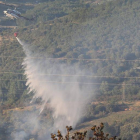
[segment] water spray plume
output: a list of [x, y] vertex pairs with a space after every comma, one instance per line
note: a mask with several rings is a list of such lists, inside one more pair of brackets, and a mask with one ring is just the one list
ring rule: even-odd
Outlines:
[[[64, 75], [72, 74], [76, 75], [80, 74], [84, 74], [82, 70], [77, 69], [76, 65], [71, 65], [59, 63], [50, 59], [31, 59], [31, 57], [36, 57], [40, 55], [38, 54], [34, 54], [29, 48], [31, 47], [25, 43], [23, 43], [17, 36], [17, 39], [22, 46], [26, 56], [24, 60], [23, 64], [27, 78], [27, 85], [30, 89], [30, 91], [34, 91], [34, 97], [32, 98], [41, 98], [43, 103], [40, 112], [43, 111], [43, 110], [47, 102], [53, 111], [53, 115], [54, 123], [53, 127], [54, 131], [58, 129], [58, 128], [62, 130], [63, 133], [65, 130], [65, 126], [67, 125], [75, 127], [75, 126], [79, 121], [81, 118], [83, 111], [84, 106], [85, 106], [91, 97], [91, 93], [86, 91], [89, 91], [89, 88], [85, 86], [83, 87], [79, 82], [80, 79], [78, 77], [74, 77], [52, 76], [51, 75], [57, 75], [55, 74]], [[69, 81], [71, 81], [76, 82], [73, 84], [63, 84]], [[51, 74], [48, 77], [43, 75], [47, 73]], [[56, 83], [52, 82], [48, 83], [47, 81], [56, 81]]]

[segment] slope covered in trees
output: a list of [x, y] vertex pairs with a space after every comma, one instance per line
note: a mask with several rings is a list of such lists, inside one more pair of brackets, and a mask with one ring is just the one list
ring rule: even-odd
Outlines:
[[[119, 84], [123, 84], [124, 81], [126, 85], [127, 84], [131, 85], [126, 87], [127, 94], [139, 94], [139, 88], [136, 83], [139, 83], [139, 78], [132, 78], [135, 77], [139, 77], [139, 72], [136, 67], [139, 67], [139, 55], [140, 57], [139, 48], [139, 20], [139, 1], [137, 0], [133, 1], [129, 0], [126, 1], [120, 0], [113, 2], [109, 2], [105, 4], [94, 7], [88, 7], [80, 9], [68, 15], [61, 18], [57, 18], [52, 21], [48, 21], [40, 23], [19, 29], [20, 35], [23, 39], [34, 44], [33, 50], [36, 50], [40, 53], [48, 53], [54, 57], [59, 58], [72, 58], [66, 60], [72, 63], [77, 62], [87, 68], [91, 70], [91, 72], [99, 76], [104, 76], [95, 80], [102, 83], [100, 88], [102, 93], [112, 94], [116, 95], [117, 94], [122, 93], [121, 88], [118, 88], [121, 90], [116, 90], [118, 86], [109, 86], [110, 83]], [[111, 77], [106, 78], [106, 76], [113, 76]], [[95, 59], [101, 59], [99, 60], [93, 60]], [[106, 90], [106, 92], [103, 91]]]
[[[122, 100], [122, 95], [124, 100], [131, 100], [140, 99], [140, 79], [139, 69], [140, 63], [140, 47], [139, 43], [140, 29], [140, 4], [139, 0], [115, 0], [117, 1], [108, 2], [97, 6], [81, 1], [49, 1], [42, 4], [38, 5], [33, 9], [25, 13], [25, 16], [30, 17], [35, 16], [35, 20], [31, 22], [27, 22], [19, 19], [17, 22], [18, 28], [14, 30], [9, 29], [1, 30], [0, 35], [0, 72], [1, 77], [0, 86], [0, 100], [2, 108], [11, 108], [25, 105], [32, 98], [32, 94], [27, 94], [28, 91], [26, 85], [26, 76], [23, 75], [24, 71], [22, 64], [25, 55], [22, 49], [14, 37], [11, 37], [15, 31], [19, 31], [19, 38], [31, 44], [31, 48], [30, 49], [41, 56], [47, 54], [54, 58], [61, 58], [60, 61], [70, 64], [75, 64], [82, 69], [87, 69], [91, 72], [84, 77], [85, 82], [89, 77], [92, 84], [97, 87], [96, 89], [97, 96], [100, 95], [97, 100], [108, 100], [114, 102]], [[115, 111], [117, 105], [111, 105], [106, 107], [100, 106], [90, 106], [89, 113], [87, 113], [87, 120], [96, 117], [102, 117], [101, 112], [105, 112], [110, 113], [109, 110]], [[7, 113], [7, 120], [2, 118], [3, 122], [2, 126], [8, 127], [12, 126], [10, 118]], [[136, 123], [140, 116], [134, 119], [130, 118], [134, 124], [136, 138], [140, 134], [138, 133], [139, 127], [137, 129]], [[124, 132], [123, 126], [128, 121], [125, 118], [124, 123], [120, 123], [121, 128]], [[8, 126], [4, 126], [5, 121], [9, 122]], [[133, 136], [132, 133], [133, 129], [132, 127], [130, 138], [131, 140]], [[116, 130], [117, 135], [124, 135]], [[6, 134], [10, 136], [12, 132], [11, 131]], [[45, 122], [43, 118], [41, 122]], [[118, 130], [118, 127], [114, 128]]]
[[[90, 71], [89, 75], [91, 79], [91, 82], [100, 83], [98, 87], [98, 94], [109, 95], [118, 95], [118, 98], [120, 98], [123, 90], [122, 85], [126, 84], [125, 88], [128, 99], [133, 99], [130, 95], [135, 95], [139, 100], [139, 70], [137, 69], [140, 65], [139, 60], [140, 53], [139, 52], [139, 12], [139, 0], [132, 1], [128, 0], [128, 1], [119, 0], [114, 2], [109, 2], [105, 4], [92, 7], [88, 7], [82, 8], [62, 17], [47, 21], [45, 20], [40, 20], [41, 23], [32, 24], [28, 26], [23, 26], [16, 29], [19, 33], [19, 37], [28, 42], [34, 44], [31, 49], [41, 54], [49, 53], [50, 57], [61, 58], [66, 58], [64, 61], [68, 63], [76, 63], [82, 68], [86, 68]], [[3, 43], [1, 45], [1, 56], [8, 56], [10, 55], [14, 57], [13, 59], [4, 57], [1, 58], [1, 72], [7, 71], [19, 73], [23, 73], [22, 65], [21, 64], [23, 60], [24, 56], [24, 54], [18, 43], [15, 39], [7, 40], [3, 37], [11, 37], [14, 31], [6, 30], [0, 33], [3, 38]], [[2, 78], [15, 79], [21, 80], [25, 80], [25, 76], [14, 74], [7, 74], [2, 73]], [[3, 90], [8, 93], [10, 88], [10, 83], [9, 86]], [[37, 8], [43, 9], [44, 5], [41, 5]], [[25, 86], [22, 87], [22, 94], [24, 91]], [[38, 14], [38, 19], [43, 16]], [[23, 57], [23, 58], [19, 59], [15, 57]], [[59, 10], [63, 12], [62, 7]], [[57, 8], [55, 12], [56, 14], [58, 9]], [[45, 15], [45, 10], [42, 14]], [[20, 26], [20, 19], [18, 23]], [[35, 8], [34, 11], [38, 10]], [[2, 85], [1, 89], [4, 87]]]

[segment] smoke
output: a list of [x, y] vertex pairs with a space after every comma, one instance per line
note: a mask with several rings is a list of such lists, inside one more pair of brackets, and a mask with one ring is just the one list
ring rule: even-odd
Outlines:
[[40, 56], [40, 54], [33, 53], [29, 48], [31, 47], [25, 43], [21, 42], [19, 38], [17, 38], [17, 39], [22, 46], [24, 51], [26, 55], [26, 58], [24, 59], [23, 66], [25, 70], [25, 73], [27, 77], [27, 83], [26, 83], [30, 90], [30, 91], [34, 91], [34, 95], [33, 100], [37, 98], [41, 98], [42, 100], [42, 107], [40, 111], [40, 115], [47, 103], [53, 110], [53, 115], [54, 123], [52, 128], [52, 132], [58, 130], [58, 127], [64, 134], [66, 125], [75, 127], [76, 125], [80, 120], [84, 110], [85, 105], [88, 103], [92, 96], [91, 92], [89, 87], [82, 84], [82, 83], [86, 81], [87, 82], [86, 78], [81, 76], [88, 72], [86, 71], [88, 70], [81, 70], [78, 68], [78, 64], [69, 65], [64, 63], [61, 63], [59, 60], [50, 58], [49, 57], [48, 55], [42, 56]]
[[10, 127], [9, 130], [10, 131], [12, 131], [10, 140], [24, 140], [29, 138], [30, 136], [32, 139], [32, 136], [36, 135], [38, 131], [39, 131], [43, 130], [41, 129], [41, 125], [38, 118], [38, 111], [34, 108], [35, 109], [27, 108], [30, 110], [26, 110], [22, 111], [21, 110], [17, 111], [14, 111], [10, 113], [11, 119], [10, 117], [12, 124], [12, 128], [15, 128], [12, 130], [10, 130]]
[[18, 139], [23, 140], [27, 137], [27, 134], [23, 131], [19, 131], [21, 132], [17, 132], [13, 134], [14, 140], [20, 140]]

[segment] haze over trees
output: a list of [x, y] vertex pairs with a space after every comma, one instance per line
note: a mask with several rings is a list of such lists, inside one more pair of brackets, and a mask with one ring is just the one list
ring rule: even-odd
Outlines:
[[[27, 94], [28, 90], [26, 84], [26, 78], [22, 64], [25, 55], [22, 49], [12, 35], [17, 30], [21, 39], [31, 44], [31, 48], [34, 53], [38, 53], [44, 55], [49, 53], [50, 57], [57, 58], [61, 58], [59, 61], [71, 64], [75, 64], [82, 69], [87, 69], [91, 72], [84, 77], [78, 77], [83, 80], [90, 79], [90, 81], [95, 87], [96, 99], [99, 101], [108, 101], [109, 103], [105, 107], [104, 104], [94, 105], [89, 105], [87, 108], [87, 113], [83, 115], [84, 121], [96, 119], [113, 112], [120, 111], [128, 106], [117, 102], [122, 101], [135, 101], [140, 99], [140, 75], [139, 71], [140, 63], [140, 46], [139, 42], [140, 30], [140, 0], [119, 0], [103, 3], [105, 4], [95, 4], [93, 0], [88, 3], [84, 0], [57, 0], [43, 1], [43, 0], [31, 9], [24, 12], [24, 16], [30, 17], [34, 17], [34, 21], [31, 22], [18, 19], [17, 21], [11, 21], [8, 19], [2, 19], [0, 22], [1, 25], [12, 23], [12, 25], [18, 26], [15, 30], [11, 29], [0, 29], [0, 101], [2, 110], [18, 107], [22, 107], [27, 103], [29, 106], [29, 102], [32, 98], [33, 94]], [[122, 136], [123, 138], [134, 139], [138, 139], [139, 135], [139, 114], [134, 111], [135, 118], [133, 115], [128, 118], [123, 117], [120, 123], [113, 122], [111, 125], [105, 124], [108, 128], [115, 135]], [[12, 124], [10, 118], [10, 114], [7, 114], [5, 119], [1, 113], [0, 119], [2, 120], [0, 126], [2, 131], [0, 131], [0, 138], [4, 139], [12, 134]], [[53, 121], [51, 117], [51, 110], [48, 114], [44, 113], [44, 115], [50, 119], [50, 122], [46, 122], [42, 119], [43, 122], [49, 126]], [[15, 0], [10, 1], [6, 2], [16, 3], [20, 2]], [[124, 127], [128, 120], [132, 123]], [[40, 98], [35, 102], [40, 103]], [[10, 128], [8, 132], [6, 130], [8, 126]], [[41, 132], [45, 127], [42, 122], [43, 126]], [[16, 131], [16, 126], [13, 127]], [[35, 1], [29, 1], [33, 3]], [[34, 107], [32, 110], [36, 110]]]

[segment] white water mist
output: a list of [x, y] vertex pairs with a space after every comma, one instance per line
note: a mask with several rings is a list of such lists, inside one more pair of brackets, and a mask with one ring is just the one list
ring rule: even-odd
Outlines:
[[56, 130], [59, 128], [63, 133], [65, 131], [65, 127], [66, 125], [70, 126], [71, 124], [74, 128], [79, 121], [80, 120], [85, 106], [91, 97], [93, 95], [87, 91], [88, 87], [79, 83], [82, 81], [80, 81], [78, 76], [71, 76], [74, 75], [80, 75], [84, 74], [83, 71], [78, 69], [76, 65], [73, 65], [63, 64], [56, 60], [47, 58], [48, 56], [43, 57], [38, 54], [33, 54], [30, 50], [28, 45], [22, 42], [17, 38], [17, 39], [21, 45], [22, 45], [26, 55], [26, 57], [24, 60], [23, 65], [25, 69], [25, 73], [27, 77], [27, 84], [30, 89], [30, 91], [34, 91], [34, 98], [42, 98], [43, 103], [41, 112], [48, 101], [49, 105], [53, 110], [53, 116], [54, 122], [53, 129]]

